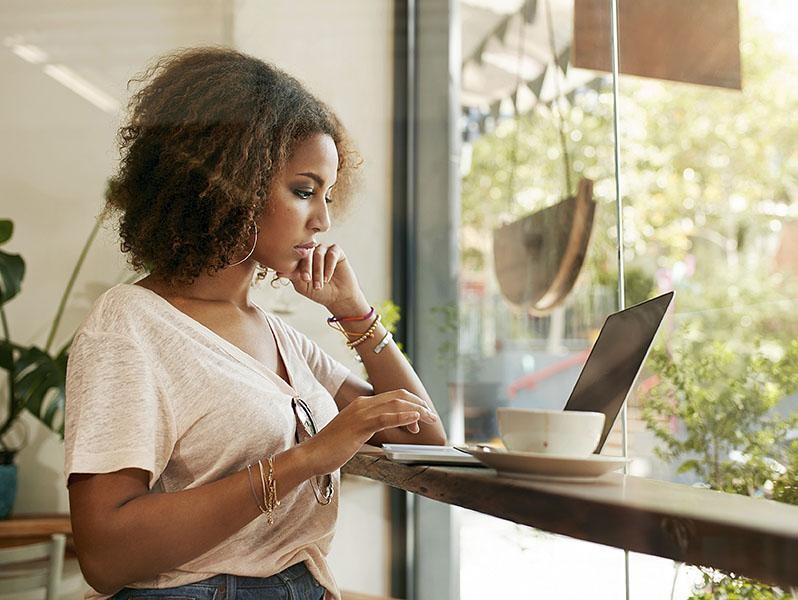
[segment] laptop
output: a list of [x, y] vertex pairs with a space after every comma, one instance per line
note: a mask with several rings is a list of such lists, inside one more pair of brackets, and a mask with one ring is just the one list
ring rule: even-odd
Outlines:
[[[595, 453], [600, 452], [650, 350], [652, 344], [675, 293], [671, 291], [610, 315], [605, 321], [566, 403], [564, 410], [601, 412], [605, 414], [605, 425]], [[482, 464], [473, 457], [454, 447], [398, 444], [383, 444], [385, 456], [396, 462], [434, 464]]]

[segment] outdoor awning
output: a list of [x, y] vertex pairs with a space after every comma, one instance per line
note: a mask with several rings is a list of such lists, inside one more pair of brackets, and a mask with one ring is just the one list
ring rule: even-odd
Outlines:
[[[461, 46], [463, 63], [461, 86], [461, 103], [463, 107], [478, 109], [482, 112], [496, 114], [515, 105], [520, 112], [527, 112], [538, 100], [549, 103], [557, 94], [557, 87], [565, 95], [603, 75], [592, 71], [569, 67], [573, 29], [573, 0], [461, 0]], [[553, 36], [549, 36], [546, 8], [550, 7]], [[554, 68], [555, 64], [560, 68], [558, 73]]]
[[[594, 0], [460, 0], [462, 62], [461, 101], [462, 107], [477, 109], [483, 114], [505, 112], [512, 108], [522, 113], [528, 111], [537, 101], [549, 102], [559, 94], [567, 95], [576, 89], [607, 76], [610, 69], [610, 29], [609, 2]], [[632, 75], [737, 89], [741, 88], [739, 12], [736, 0], [705, 0], [697, 4], [692, 0], [618, 0], [620, 71]], [[574, 44], [574, 21], [578, 24], [576, 44]], [[591, 68], [587, 69], [574, 68], [574, 63]]]

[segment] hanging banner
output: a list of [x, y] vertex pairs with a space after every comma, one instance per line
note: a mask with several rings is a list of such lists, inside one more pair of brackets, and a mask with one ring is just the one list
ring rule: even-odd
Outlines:
[[[618, 0], [619, 71], [625, 74], [741, 90], [740, 33], [738, 0]], [[574, 15], [573, 66], [592, 70], [611, 71], [611, 0], [574, 0]]]

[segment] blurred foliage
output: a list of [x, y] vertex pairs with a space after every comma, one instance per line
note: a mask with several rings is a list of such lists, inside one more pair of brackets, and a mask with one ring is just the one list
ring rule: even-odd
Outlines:
[[397, 331], [397, 326], [401, 318], [400, 307], [390, 300], [386, 300], [374, 308], [376, 312], [381, 315], [381, 322], [385, 328], [393, 334]]
[[[786, 443], [788, 433], [798, 426], [798, 413], [783, 415], [775, 409], [783, 398], [798, 388], [798, 340], [793, 341], [782, 356], [774, 359], [765, 342], [756, 345], [747, 353], [737, 353], [721, 340], [709, 341], [698, 352], [695, 344], [676, 339], [669, 351], [657, 348], [649, 358], [649, 368], [659, 375], [661, 382], [650, 390], [645, 399], [644, 418], [649, 428], [662, 443], [655, 451], [665, 461], [681, 460], [678, 473], [693, 473], [712, 489], [750, 495], [762, 495], [783, 477], [795, 476], [787, 471], [795, 443]], [[675, 417], [682, 427], [674, 431], [667, 419]]]
[[688, 600], [712, 600], [716, 599], [731, 600], [777, 600], [791, 598], [779, 589], [732, 573], [724, 574], [708, 569], [702, 569], [703, 582]]
[[[651, 298], [655, 293], [656, 283], [654, 277], [642, 268], [638, 266], [633, 266], [624, 270], [625, 296], [626, 306], [637, 304]], [[595, 284], [606, 287], [610, 289], [614, 289], [617, 283], [617, 270], [600, 271], [595, 274]]]
[[[387, 299], [380, 304], [375, 309], [377, 314], [381, 315], [381, 322], [386, 329], [393, 334], [396, 334], [398, 324], [401, 319], [401, 308], [391, 300]], [[401, 342], [394, 340], [398, 348], [405, 354]]]

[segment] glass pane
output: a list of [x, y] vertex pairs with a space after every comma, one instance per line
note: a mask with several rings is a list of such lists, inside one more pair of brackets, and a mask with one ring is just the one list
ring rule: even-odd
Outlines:
[[[575, 67], [571, 62], [574, 21], [574, 1], [461, 2], [463, 52], [462, 89], [463, 156], [460, 237], [461, 268], [458, 312], [449, 315], [451, 328], [459, 327], [459, 345], [447, 350], [457, 358], [458, 376], [450, 391], [463, 410], [465, 442], [501, 444], [495, 410], [502, 407], [562, 409], [603, 322], [617, 307], [615, 197], [612, 120], [613, 104], [609, 74]], [[620, 550], [554, 535], [466, 511], [461, 518], [461, 591], [463, 600], [491, 597], [530, 597], [615, 598], [624, 596], [624, 556]], [[608, 454], [621, 454], [621, 437], [614, 432], [603, 449]], [[595, 21], [587, 32], [609, 34], [608, 23]], [[574, 583], [563, 593], [563, 580]], [[673, 570], [666, 564], [664, 578]]]
[[[798, 126], [793, 116], [798, 108], [798, 48], [792, 34], [798, 24], [798, 11], [792, 1], [712, 2], [712, 13], [697, 5], [665, 17], [653, 2], [640, 2], [636, 17], [639, 29], [655, 18], [661, 30], [668, 18], [701, 23], [701, 34], [692, 39], [688, 27], [680, 32], [681, 45], [651, 44], [667, 49], [646, 66], [631, 35], [621, 59], [621, 69], [648, 77], [623, 75], [620, 84], [621, 143], [627, 297], [628, 305], [666, 289], [676, 289], [674, 306], [629, 403], [630, 454], [635, 457], [634, 471], [642, 475], [791, 503], [798, 502], [795, 483], [798, 464], [798, 343], [798, 251], [796, 247], [798, 160], [794, 144]], [[726, 597], [733, 585], [751, 594], [756, 585], [713, 574], [716, 584], [697, 586], [713, 597]], [[683, 566], [676, 574], [679, 599], [699, 594], [683, 581], [702, 584], [701, 573]], [[635, 583], [646, 579], [640, 572], [648, 557], [632, 557], [632, 588], [648, 598]], [[682, 81], [668, 81], [656, 74], [668, 71]]]

